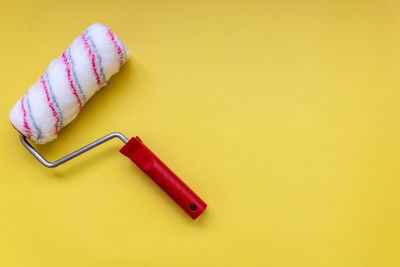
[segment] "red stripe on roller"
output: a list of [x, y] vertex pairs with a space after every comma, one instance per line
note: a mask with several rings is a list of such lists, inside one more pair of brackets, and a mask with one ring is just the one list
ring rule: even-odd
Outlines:
[[59, 130], [58, 127], [60, 120], [60, 119], [57, 112], [56, 111], [50, 97], [46, 83], [42, 75], [40, 79], [43, 89], [45, 93], [46, 98], [48, 105], [52, 112], [52, 114], [56, 121], [55, 126], [55, 133], [57, 134]]
[[65, 52], [62, 55], [63, 61], [66, 67], [67, 78], [69, 82], [69, 84], [73, 94], [76, 98], [79, 105], [79, 108], [81, 111], [82, 107], [82, 102], [79, 96], [75, 87], [71, 76], [71, 72], [70, 63], [69, 63], [66, 55]]
[[100, 76], [97, 70], [96, 65], [96, 57], [94, 53], [93, 53], [87, 40], [86, 41], [86, 36], [83, 32], [82, 34], [82, 35], [83, 45], [84, 43], [86, 50], [87, 48], [89, 58], [91, 61], [94, 74], [96, 77], [97, 84], [101, 86]]
[[32, 136], [32, 131], [29, 125], [28, 126], [27, 118], [27, 114], [26, 110], [24, 106], [24, 95], [21, 100], [21, 106], [23, 114], [23, 126], [27, 136], [26, 136], [29, 140]]
[[124, 58], [121, 48], [118, 44], [115, 39], [115, 36], [113, 32], [109, 29], [107, 32], [111, 39], [119, 57], [119, 65], [122, 66], [123, 64]]

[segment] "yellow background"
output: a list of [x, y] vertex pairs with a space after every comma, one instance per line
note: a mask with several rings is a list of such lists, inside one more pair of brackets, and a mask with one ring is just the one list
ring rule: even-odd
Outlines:
[[[0, 266], [68, 267], [185, 266], [350, 266], [400, 266], [400, 21], [399, 1], [95, 1], [9, 1], [0, 3], [0, 75], [1, 79], [0, 118]], [[8, 120], [8, 114], [14, 104], [38, 78], [52, 59], [56, 57], [92, 22], [102, 22], [114, 30], [131, 50], [131, 59], [106, 87], [91, 100], [73, 123], [64, 129], [56, 141], [38, 149], [48, 158], [53, 160], [111, 131], [120, 131], [129, 136], [138, 135], [154, 151], [208, 203], [209, 208], [194, 222], [126, 158], [117, 152], [122, 144], [117, 139], [57, 169], [48, 169], [40, 165], [22, 146]]]

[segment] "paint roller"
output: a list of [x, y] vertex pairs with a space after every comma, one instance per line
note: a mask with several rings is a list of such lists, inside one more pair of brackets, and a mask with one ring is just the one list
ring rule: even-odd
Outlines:
[[23, 97], [19, 99], [10, 112], [10, 120], [15, 129], [20, 133], [20, 139], [23, 145], [44, 165], [51, 168], [58, 166], [103, 143], [114, 138], [119, 139], [126, 144], [120, 149], [121, 153], [129, 158], [141, 169], [159, 186], [189, 215], [195, 220], [206, 208], [206, 203], [201, 199], [144, 144], [139, 137], [127, 138], [119, 132], [113, 132], [53, 162], [48, 161], [38, 153], [28, 140], [38, 144], [44, 144], [54, 140], [61, 128], [70, 123], [77, 115], [87, 101], [101, 88], [106, 85], [111, 76], [118, 72], [130, 55], [129, 50], [113, 31], [104, 25], [96, 22], [90, 26], [79, 36], [73, 42], [60, 56], [52, 61], [46, 70], [34, 85], [30, 87]]

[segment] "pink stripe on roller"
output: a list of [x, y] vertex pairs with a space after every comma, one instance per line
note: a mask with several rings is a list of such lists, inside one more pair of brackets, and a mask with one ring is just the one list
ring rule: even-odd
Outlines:
[[42, 86], [46, 96], [46, 98], [48, 105], [52, 112], [53, 117], [56, 119], [55, 128], [55, 133], [57, 134], [59, 130], [58, 127], [60, 120], [60, 119], [57, 112], [56, 111], [52, 102], [50, 98], [50, 97], [46, 83], [42, 75], [40, 79], [41, 81]]
[[119, 57], [119, 65], [122, 66], [124, 62], [124, 58], [121, 48], [118, 44], [115, 39], [115, 36], [113, 32], [109, 29], [107, 32], [111, 39]]
[[29, 140], [32, 136], [32, 132], [30, 126], [28, 125], [27, 118], [27, 113], [24, 106], [24, 97], [26, 96], [23, 96], [21, 100], [21, 106], [23, 114], [23, 126], [25, 130], [27, 136], [26, 136]]
[[97, 84], [100, 86], [102, 85], [101, 83], [100, 76], [98, 73], [96, 66], [96, 59], [95, 55], [92, 51], [90, 46], [87, 41], [85, 33], [84, 33], [81, 35], [84, 43], [85, 48], [88, 50], [88, 55], [91, 60], [92, 68], [96, 77]]
[[73, 82], [71, 75], [71, 70], [70, 65], [66, 56], [65, 51], [62, 55], [63, 61], [66, 67], [67, 78], [69, 82], [69, 84], [74, 96], [75, 96], [79, 105], [79, 110], [83, 109], [82, 108], [82, 102], [78, 94]]

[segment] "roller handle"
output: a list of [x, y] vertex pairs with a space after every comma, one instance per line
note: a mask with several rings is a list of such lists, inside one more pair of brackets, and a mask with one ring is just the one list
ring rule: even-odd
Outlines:
[[181, 180], [149, 149], [143, 144], [139, 137], [132, 137], [120, 150], [120, 152], [129, 158], [141, 169], [164, 191], [190, 216], [195, 219], [204, 211], [207, 206], [205, 202], [200, 199], [185, 183]]

